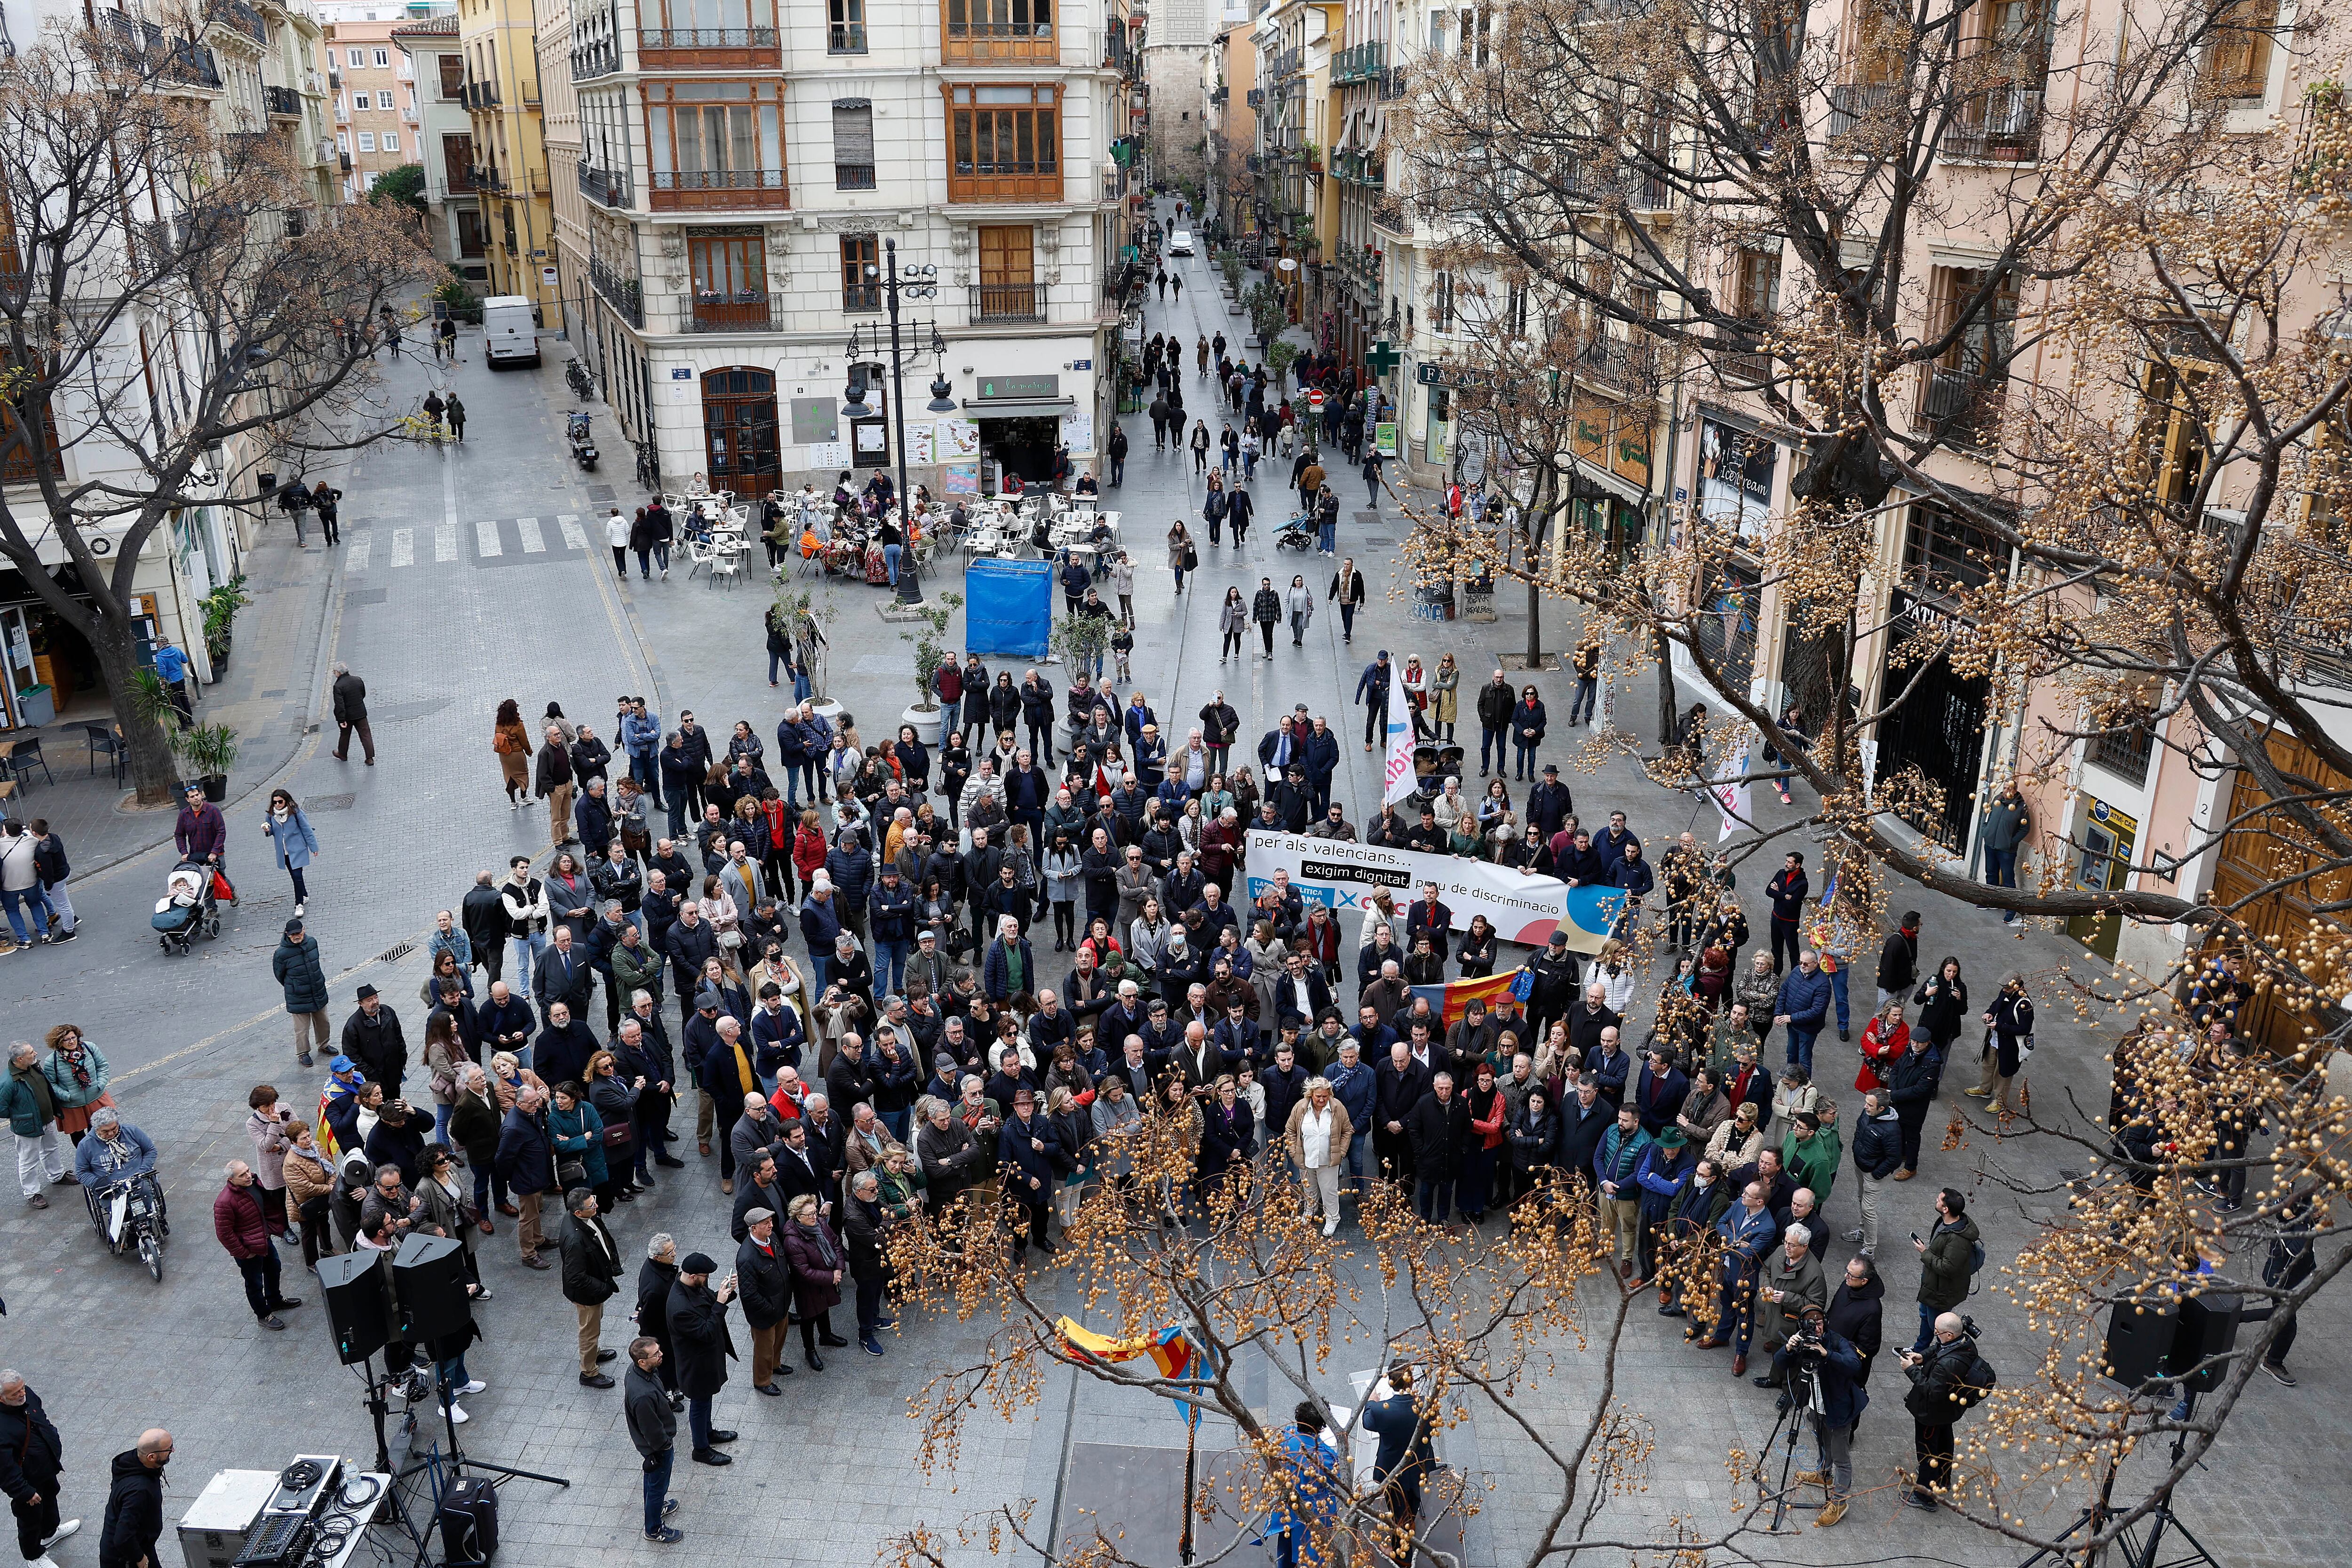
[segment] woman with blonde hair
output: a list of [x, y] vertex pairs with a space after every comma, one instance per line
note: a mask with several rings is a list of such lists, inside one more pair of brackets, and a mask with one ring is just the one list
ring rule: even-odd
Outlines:
[[1454, 654], [1447, 652], [1443, 654], [1430, 683], [1432, 694], [1432, 733], [1449, 742], [1454, 739], [1461, 674]]
[[1704, 1157], [1713, 1163], [1718, 1171], [1729, 1172], [1753, 1162], [1765, 1146], [1764, 1135], [1759, 1129], [1759, 1108], [1755, 1101], [1742, 1101], [1728, 1121], [1719, 1122], [1707, 1141]]

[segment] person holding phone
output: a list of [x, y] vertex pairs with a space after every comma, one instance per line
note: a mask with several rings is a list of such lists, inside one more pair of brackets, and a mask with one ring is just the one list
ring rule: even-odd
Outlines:
[[727, 1382], [727, 1362], [738, 1354], [726, 1326], [727, 1306], [737, 1295], [737, 1279], [732, 1272], [713, 1289], [709, 1283], [716, 1264], [707, 1254], [695, 1251], [681, 1260], [666, 1307], [672, 1342], [677, 1351], [677, 1386], [687, 1397], [693, 1460], [719, 1467], [733, 1462], [718, 1446], [736, 1440], [738, 1433], [711, 1426], [713, 1400]]

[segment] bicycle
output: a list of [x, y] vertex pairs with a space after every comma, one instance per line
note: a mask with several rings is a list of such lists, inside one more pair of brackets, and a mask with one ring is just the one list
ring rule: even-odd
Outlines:
[[582, 362], [575, 358], [566, 362], [565, 373], [567, 383], [576, 396], [583, 400], [590, 398], [592, 395], [591, 379]]

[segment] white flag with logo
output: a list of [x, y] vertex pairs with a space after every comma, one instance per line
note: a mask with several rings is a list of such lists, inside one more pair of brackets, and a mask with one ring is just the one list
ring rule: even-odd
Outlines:
[[1414, 793], [1418, 786], [1409, 703], [1400, 697], [1392, 700], [1388, 724], [1383, 805], [1393, 804]]
[[1727, 839], [1735, 831], [1748, 824], [1752, 816], [1751, 785], [1748, 777], [1748, 752], [1744, 748], [1741, 752], [1726, 760], [1718, 768], [1709, 788], [1721, 815], [1718, 842]]

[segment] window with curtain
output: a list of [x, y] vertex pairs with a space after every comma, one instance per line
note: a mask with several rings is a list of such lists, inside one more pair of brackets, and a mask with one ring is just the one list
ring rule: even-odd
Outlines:
[[[653, 82], [645, 86], [653, 191], [657, 200], [671, 205], [785, 205], [784, 159], [780, 121], [780, 83], [697, 81]], [[695, 199], [695, 193], [730, 193], [728, 202]]]
[[768, 325], [769, 303], [764, 262], [764, 242], [757, 232], [720, 231], [689, 236], [688, 253], [693, 283], [693, 312], [696, 324], [705, 329], [740, 329]]
[[837, 54], [865, 54], [867, 48], [865, 7], [865, 0], [829, 0], [828, 52]]
[[875, 234], [842, 235], [839, 244], [843, 287], [843, 307], [845, 311], [865, 312], [881, 310], [881, 286], [876, 271], [878, 266], [878, 239]]
[[867, 100], [841, 100], [835, 102], [832, 113], [836, 188], [843, 190], [869, 190], [876, 187], [876, 174], [873, 111]]
[[1061, 189], [1058, 147], [1058, 89], [1052, 86], [958, 84], [950, 87], [950, 201], [1058, 199]]

